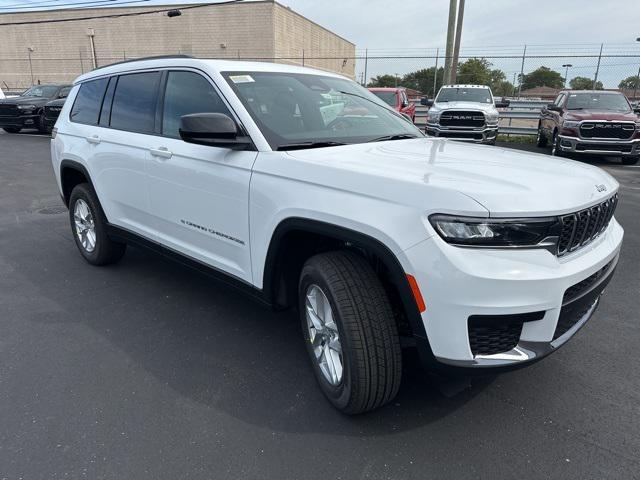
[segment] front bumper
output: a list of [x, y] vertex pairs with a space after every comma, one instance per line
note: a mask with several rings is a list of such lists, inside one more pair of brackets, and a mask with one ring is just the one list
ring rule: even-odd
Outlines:
[[436, 124], [427, 124], [425, 131], [427, 135], [438, 137], [452, 138], [457, 140], [474, 142], [479, 143], [487, 143], [495, 141], [498, 133], [498, 125], [492, 125], [480, 127], [470, 127], [466, 128], [460, 127], [447, 127]]
[[37, 128], [39, 119], [39, 116], [35, 114], [28, 114], [30, 115], [10, 116], [0, 116], [0, 128], [6, 127], [23, 128]]
[[566, 153], [589, 154], [627, 156], [635, 156], [640, 155], [640, 139], [620, 140], [594, 139], [585, 139], [577, 137], [564, 135], [558, 135], [560, 142], [560, 147], [561, 151]]
[[[436, 366], [467, 371], [488, 369], [497, 370], [517, 368], [538, 360], [551, 353], [568, 341], [591, 317], [596, 309], [601, 294], [614, 273], [623, 236], [623, 229], [613, 218], [606, 231], [590, 244], [577, 251], [560, 258], [544, 249], [510, 250], [462, 248], [450, 245], [435, 236], [405, 251], [406, 259], [414, 268], [413, 272], [426, 303], [426, 311], [421, 313], [429, 348], [422, 349], [432, 354]], [[513, 346], [498, 353], [486, 354], [473, 352], [471, 345], [471, 317], [509, 318], [535, 314], [540, 314], [535, 319], [524, 322]], [[601, 276], [578, 297], [566, 302], [565, 295], [568, 289], [601, 272]], [[568, 328], [562, 328], [570, 320]]]

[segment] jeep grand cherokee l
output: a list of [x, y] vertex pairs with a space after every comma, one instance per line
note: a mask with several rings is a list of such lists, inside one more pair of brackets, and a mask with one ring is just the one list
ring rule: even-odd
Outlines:
[[444, 85], [439, 91], [435, 100], [422, 99], [421, 104], [430, 107], [427, 114], [427, 123], [425, 131], [430, 136], [454, 138], [460, 140], [473, 141], [479, 143], [495, 144], [498, 132], [498, 125], [499, 113], [497, 108], [503, 108], [509, 105], [509, 101], [495, 102], [491, 89], [487, 86], [479, 85]]
[[592, 91], [576, 90], [561, 91], [553, 103], [542, 109], [538, 129], [537, 143], [539, 147], [546, 147], [549, 142], [552, 146], [552, 155], [561, 156], [568, 154], [596, 154], [618, 156], [625, 165], [635, 165], [640, 157], [640, 119], [623, 94], [618, 92], [596, 90]]
[[60, 116], [51, 141], [52, 164], [62, 197], [68, 206], [72, 234], [81, 255], [92, 265], [106, 265], [121, 260], [129, 243], [144, 245], [226, 280], [277, 309], [296, 308], [312, 369], [324, 394], [335, 407], [348, 414], [367, 411], [387, 403], [397, 394], [402, 372], [401, 346], [415, 349], [426, 366], [454, 372], [492, 372], [527, 365], [551, 353], [570, 339], [592, 316], [617, 264], [624, 231], [613, 216], [618, 200], [618, 183], [600, 168], [524, 152], [425, 138], [416, 127], [352, 80], [330, 73], [283, 64], [179, 58], [137, 60], [101, 68], [78, 77]]
[[46, 103], [52, 100], [66, 97], [70, 90], [70, 86], [50, 85], [37, 85], [28, 89], [18, 97], [4, 99], [0, 101], [0, 127], [9, 133], [18, 133], [24, 128], [34, 128], [44, 133], [46, 132], [44, 116], [44, 107]]

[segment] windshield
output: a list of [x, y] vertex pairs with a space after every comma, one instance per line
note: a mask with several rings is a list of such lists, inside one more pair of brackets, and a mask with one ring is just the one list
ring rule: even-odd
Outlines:
[[349, 80], [321, 75], [274, 72], [244, 72], [238, 73], [226, 72], [222, 74], [250, 114], [273, 149], [285, 149], [307, 143], [311, 147], [329, 143], [338, 144], [364, 143], [379, 140], [386, 136], [417, 137], [423, 136], [419, 129], [401, 115], [390, 109], [368, 90]]
[[486, 103], [493, 103], [493, 101], [490, 90], [487, 88], [469, 88], [454, 87], [450, 88], [442, 88], [439, 92], [435, 102], [445, 102], [462, 101]]
[[631, 109], [626, 97], [620, 94], [602, 93], [571, 93], [567, 101], [567, 109], [571, 110], [588, 109], [626, 111], [630, 111]]
[[371, 91], [371, 93], [372, 93], [379, 98], [389, 105], [393, 107], [397, 106], [396, 105], [396, 92], [394, 91]]
[[52, 86], [34, 86], [24, 92], [21, 96], [28, 97], [44, 97], [49, 98], [54, 96], [58, 89], [58, 87]]

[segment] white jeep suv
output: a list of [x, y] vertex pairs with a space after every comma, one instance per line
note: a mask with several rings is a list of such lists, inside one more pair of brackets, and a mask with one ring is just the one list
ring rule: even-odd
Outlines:
[[495, 144], [498, 132], [499, 113], [497, 108], [504, 108], [510, 105], [508, 101], [495, 101], [490, 87], [482, 85], [443, 85], [434, 100], [422, 99], [421, 104], [430, 107], [427, 114], [427, 124], [425, 130], [428, 136], [444, 137], [489, 144]]
[[526, 365], [556, 350], [590, 319], [617, 263], [624, 231], [614, 218], [618, 185], [612, 177], [597, 168], [567, 160], [424, 137], [417, 128], [361, 86], [341, 76], [306, 68], [276, 64], [167, 57], [127, 62], [97, 69], [78, 78], [57, 122], [51, 145], [53, 167], [62, 197], [69, 208], [73, 235], [80, 253], [91, 264], [104, 265], [120, 261], [128, 243], [144, 245], [222, 278], [275, 308], [297, 308], [311, 364], [323, 392], [338, 409], [351, 414], [371, 410], [391, 400], [400, 387], [402, 348], [414, 348], [426, 366], [454, 372], [497, 371]]

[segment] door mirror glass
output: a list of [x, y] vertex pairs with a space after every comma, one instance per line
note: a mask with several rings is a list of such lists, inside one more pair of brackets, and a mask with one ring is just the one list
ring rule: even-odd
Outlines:
[[558, 112], [562, 112], [562, 108], [560, 106], [553, 104], [548, 104], [547, 106], [547, 110], [552, 111]]
[[251, 143], [249, 138], [240, 132], [235, 121], [226, 114], [218, 113], [195, 113], [182, 116], [180, 119], [179, 132], [180, 136], [185, 142], [204, 145], [235, 149], [246, 149]]
[[434, 101], [430, 99], [423, 97], [420, 101], [421, 105], [425, 106], [429, 106], [429, 107], [433, 106]]

